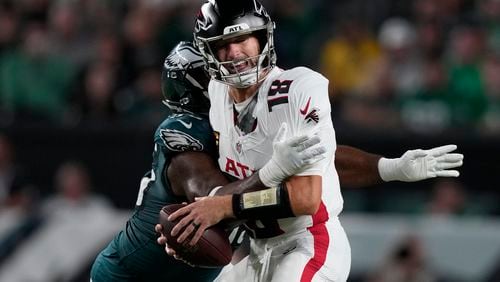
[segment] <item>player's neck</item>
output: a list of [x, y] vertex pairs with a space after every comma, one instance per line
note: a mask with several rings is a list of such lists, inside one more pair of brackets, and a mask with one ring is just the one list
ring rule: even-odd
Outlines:
[[246, 100], [256, 93], [260, 85], [260, 83], [259, 83], [246, 88], [240, 88], [230, 87], [229, 92], [230, 95], [233, 99], [234, 103], [240, 103]]

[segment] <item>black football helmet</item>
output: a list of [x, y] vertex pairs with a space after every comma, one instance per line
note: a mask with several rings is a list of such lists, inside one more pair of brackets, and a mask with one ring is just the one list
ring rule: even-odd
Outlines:
[[207, 90], [209, 79], [205, 71], [205, 63], [199, 51], [195, 47], [192, 42], [188, 42], [182, 41], [172, 50], [165, 60], [162, 73], [162, 91], [164, 98], [163, 102], [172, 112], [177, 113], [187, 112], [191, 113], [208, 114], [210, 103]]
[[[202, 5], [195, 22], [194, 35], [195, 44], [199, 49], [207, 65], [207, 69], [211, 78], [226, 84], [239, 88], [245, 88], [255, 84], [263, 80], [267, 74], [276, 65], [276, 57], [273, 38], [274, 23], [262, 5], [256, 0], [210, 0]], [[240, 72], [236, 71], [236, 65], [242, 60], [237, 60], [224, 62], [220, 62], [216, 55], [217, 51], [216, 46], [221, 46], [222, 41], [249, 34], [255, 35], [259, 41], [260, 47], [260, 55], [245, 60], [252, 60], [256, 66], [248, 70]], [[233, 70], [232, 74], [229, 69]]]

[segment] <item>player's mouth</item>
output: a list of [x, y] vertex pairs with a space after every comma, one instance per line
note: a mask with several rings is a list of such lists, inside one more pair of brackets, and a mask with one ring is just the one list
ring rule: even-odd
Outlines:
[[251, 63], [250, 65], [249, 59], [244, 59], [242, 60], [241, 60], [231, 64], [230, 71], [230, 72], [235, 73], [241, 73], [251, 68]]

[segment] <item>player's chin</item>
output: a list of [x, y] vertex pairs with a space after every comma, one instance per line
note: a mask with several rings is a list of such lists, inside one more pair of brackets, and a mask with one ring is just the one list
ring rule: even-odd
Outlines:
[[247, 73], [251, 71], [255, 68], [256, 64], [256, 63], [250, 60], [250, 59], [248, 60], [244, 60], [237, 63], [236, 64], [226, 65], [226, 69], [230, 72], [229, 73], [234, 75], [239, 74], [243, 74]]

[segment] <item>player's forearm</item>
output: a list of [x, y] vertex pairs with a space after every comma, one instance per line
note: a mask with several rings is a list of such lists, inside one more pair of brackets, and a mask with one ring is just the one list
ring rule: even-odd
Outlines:
[[309, 176], [297, 176], [291, 177], [287, 183], [288, 193], [290, 203], [292, 211], [295, 216], [306, 215], [312, 215], [316, 213], [319, 207], [321, 202], [322, 186], [322, 180], [321, 176], [313, 175]]
[[335, 155], [335, 164], [339, 177], [340, 183], [342, 186], [354, 188], [364, 187], [381, 183], [384, 181], [380, 177], [378, 169], [378, 162], [381, 157], [380, 155], [372, 154], [353, 147], [347, 146], [339, 145]]
[[[288, 181], [283, 183], [291, 193], [292, 194], [285, 196], [289, 199], [285, 200], [290, 203], [293, 215], [313, 214], [319, 205], [319, 201], [311, 201], [312, 198], [310, 194], [313, 190], [313, 184], [305, 179], [310, 179], [310, 176], [301, 176], [299, 177], [292, 177], [288, 179]], [[212, 189], [211, 196], [241, 195], [248, 193], [267, 190], [271, 188], [277, 188], [275, 187], [266, 187], [261, 181], [258, 173], [255, 173], [246, 179], [234, 181], [223, 186], [216, 187]], [[235, 216], [232, 213], [230, 217]], [[321, 180], [318, 184], [321, 185]], [[319, 195], [320, 198], [321, 191]]]
[[[275, 219], [291, 217], [303, 215], [312, 215], [316, 213], [319, 207], [321, 200], [321, 176], [293, 176], [286, 183], [282, 183], [276, 187], [267, 188], [259, 191], [249, 192], [232, 195], [232, 216], [241, 219], [267, 219], [271, 218]], [[222, 198], [228, 196], [218, 196]]]
[[242, 180], [238, 180], [227, 184], [221, 187], [214, 191], [213, 195], [220, 195], [239, 194], [247, 192], [252, 192], [261, 190], [269, 188], [264, 185], [259, 178], [258, 173], [254, 173], [249, 177]]

